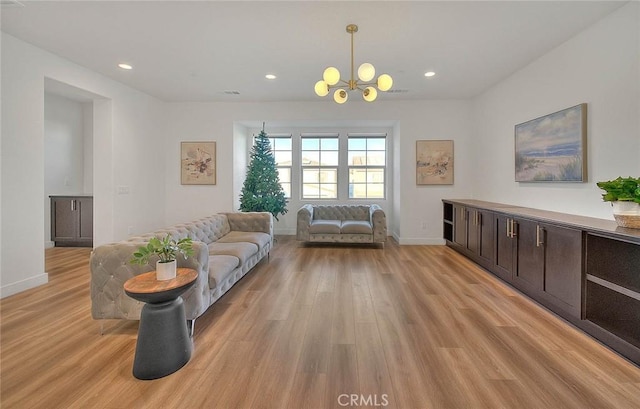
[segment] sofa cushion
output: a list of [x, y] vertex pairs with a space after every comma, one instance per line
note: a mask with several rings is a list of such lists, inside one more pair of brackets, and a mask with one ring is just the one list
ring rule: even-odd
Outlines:
[[355, 220], [346, 220], [342, 222], [341, 229], [341, 233], [348, 234], [372, 234], [373, 232], [372, 228], [371, 223], [367, 221]]
[[227, 278], [230, 273], [240, 265], [240, 261], [236, 256], [222, 255], [214, 255], [209, 257], [209, 273], [208, 282], [211, 289], [215, 288]]
[[261, 232], [231, 231], [223, 237], [216, 242], [221, 243], [229, 243], [246, 242], [256, 244], [260, 249], [260, 250], [264, 249], [266, 245], [270, 243], [271, 237], [269, 234]]
[[314, 205], [313, 218], [315, 220], [370, 220], [370, 205]]
[[245, 264], [249, 258], [258, 252], [258, 247], [256, 244], [243, 242], [235, 243], [225, 243], [215, 242], [208, 245], [209, 253], [211, 255], [228, 255], [237, 257], [240, 261], [241, 264]]
[[341, 220], [313, 220], [309, 228], [309, 232], [312, 234], [340, 234]]

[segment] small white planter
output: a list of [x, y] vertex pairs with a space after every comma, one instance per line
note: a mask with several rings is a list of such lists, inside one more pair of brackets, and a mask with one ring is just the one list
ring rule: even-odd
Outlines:
[[636, 228], [640, 229], [640, 204], [634, 202], [628, 201], [612, 201], [613, 210], [613, 214], [616, 221], [619, 226], [624, 227], [632, 228]]
[[176, 276], [176, 261], [174, 260], [170, 262], [163, 263], [159, 261], [156, 262], [156, 276], [157, 280], [162, 281], [174, 279]]

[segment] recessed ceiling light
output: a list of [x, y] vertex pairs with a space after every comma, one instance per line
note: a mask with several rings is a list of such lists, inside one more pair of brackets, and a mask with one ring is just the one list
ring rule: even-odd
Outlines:
[[271, 74], [267, 74], [266, 76], [265, 74], [265, 78], [271, 80], [278, 78], [276, 76], [276, 75]]
[[133, 67], [131, 65], [124, 63], [120, 63], [119, 62], [118, 67], [125, 70], [131, 70]]
[[425, 72], [425, 77], [431, 77], [435, 76], [435, 72], [431, 71]]

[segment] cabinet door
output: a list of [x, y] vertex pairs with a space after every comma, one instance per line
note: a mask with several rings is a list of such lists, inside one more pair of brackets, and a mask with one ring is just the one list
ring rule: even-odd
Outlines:
[[467, 217], [467, 249], [471, 252], [475, 254], [479, 254], [480, 227], [479, 220], [479, 214], [477, 209], [469, 208], [466, 213]]
[[77, 223], [75, 209], [75, 204], [71, 198], [51, 198], [51, 220], [52, 224], [51, 233], [51, 240], [55, 241], [64, 240], [73, 240], [76, 236]]
[[486, 261], [488, 265], [492, 265], [494, 260], [494, 240], [495, 242], [494, 233], [494, 214], [488, 211], [478, 210], [478, 225], [479, 227], [477, 252], [478, 256]]
[[544, 292], [547, 298], [576, 317], [580, 317], [581, 309], [581, 293], [583, 262], [582, 253], [582, 231], [574, 229], [550, 225], [543, 225], [543, 235], [541, 239], [544, 243], [545, 253]]
[[466, 248], [467, 242], [467, 211], [465, 207], [461, 206], [454, 206], [454, 242]]
[[495, 220], [496, 236], [495, 257], [496, 263], [493, 271], [502, 278], [507, 281], [511, 281], [515, 263], [515, 249], [517, 248], [516, 241], [510, 237], [509, 232], [510, 218], [504, 215], [496, 215]]
[[467, 210], [467, 249], [479, 258], [478, 262], [489, 268], [493, 267], [494, 239], [494, 228], [493, 213], [483, 210], [471, 208]]
[[82, 240], [93, 240], [93, 198], [81, 198], [76, 200], [76, 205], [78, 213], [78, 221], [79, 225], [78, 230], [78, 238]]
[[544, 267], [544, 248], [537, 239], [538, 228], [538, 224], [532, 221], [520, 219], [516, 219], [516, 234], [518, 243], [517, 258], [517, 266], [514, 276], [514, 284], [524, 290], [533, 295], [542, 290]]

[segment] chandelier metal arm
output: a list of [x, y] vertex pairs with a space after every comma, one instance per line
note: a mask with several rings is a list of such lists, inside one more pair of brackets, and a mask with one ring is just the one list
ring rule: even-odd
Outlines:
[[349, 89], [352, 90], [356, 89], [357, 85], [357, 81], [354, 80], [354, 71], [355, 73], [354, 66], [354, 32], [357, 32], [357, 25], [351, 24], [347, 26], [347, 32], [349, 32], [351, 37], [351, 75], [350, 80], [348, 84], [349, 85]]
[[349, 81], [344, 80], [340, 79], [340, 83], [332, 85], [327, 85], [327, 87], [330, 91], [330, 89], [342, 88], [347, 87], [348, 89], [350, 85]]

